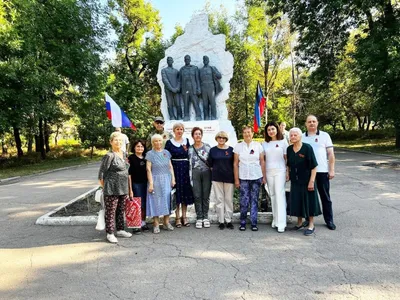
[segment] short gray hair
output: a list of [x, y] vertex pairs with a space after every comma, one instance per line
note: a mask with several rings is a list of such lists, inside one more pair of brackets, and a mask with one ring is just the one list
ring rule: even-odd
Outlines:
[[162, 139], [164, 138], [159, 134], [155, 134], [151, 136], [151, 144], [153, 145], [154, 140], [159, 139], [163, 140]]
[[301, 138], [302, 134], [302, 132], [300, 128], [294, 127], [295, 128], [291, 128], [289, 131], [289, 134], [291, 134], [291, 132], [297, 132]]

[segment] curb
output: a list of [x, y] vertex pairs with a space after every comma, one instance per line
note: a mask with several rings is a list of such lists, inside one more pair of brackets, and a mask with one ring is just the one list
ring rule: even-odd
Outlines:
[[97, 223], [97, 216], [80, 216], [58, 217], [51, 217], [51, 215], [62, 209], [67, 206], [74, 202], [78, 201], [84, 198], [88, 195], [93, 193], [99, 188], [96, 187], [84, 193], [57, 208], [56, 208], [42, 216], [37, 219], [35, 223], [37, 225], [47, 225], [51, 226], [62, 225], [92, 225]]
[[36, 173], [27, 175], [18, 176], [2, 179], [0, 179], [0, 185], [6, 183], [10, 181], [17, 181], [22, 180], [24, 179], [38, 176], [65, 170], [77, 168], [84, 166], [87, 166], [98, 163], [99, 162], [92, 162], [90, 163], [77, 165], [66, 167], [59, 168]]
[[[53, 226], [95, 226], [97, 223], [98, 216], [79, 216], [57, 217], [51, 217], [51, 215], [62, 209], [67, 206], [74, 202], [78, 201], [84, 198], [88, 195], [93, 193], [99, 188], [96, 187], [84, 193], [55, 209], [38, 218], [35, 223], [36, 225]], [[272, 212], [259, 212], [257, 217], [258, 223], [262, 224], [266, 224], [272, 221]], [[219, 224], [218, 219], [215, 208], [215, 203], [211, 202], [210, 205], [210, 212], [209, 217], [210, 223], [215, 224]], [[193, 205], [189, 207], [187, 215], [189, 223], [195, 224], [197, 220]], [[240, 213], [233, 213], [232, 222], [236, 224], [240, 222]], [[170, 218], [171, 222], [175, 223], [175, 214], [171, 214]], [[149, 224], [150, 219], [146, 220]]]
[[381, 156], [395, 159], [400, 160], [400, 156], [393, 156], [393, 155], [377, 153], [368, 151], [361, 150], [357, 150], [345, 148], [339, 147], [335, 147], [335, 149], [338, 149], [344, 151], [359, 153], [367, 154], [372, 155]]

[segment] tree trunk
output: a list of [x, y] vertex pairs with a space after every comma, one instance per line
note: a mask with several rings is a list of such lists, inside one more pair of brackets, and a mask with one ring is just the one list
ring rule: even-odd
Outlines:
[[365, 128], [366, 122], [367, 124], [367, 117], [365, 116], [362, 123], [362, 130], [366, 129]]
[[31, 153], [33, 148], [33, 138], [32, 134], [29, 134], [27, 144], [27, 146], [28, 150], [27, 148], [28, 153]]
[[366, 130], [369, 131], [371, 123], [371, 119], [369, 115], [368, 118], [368, 120]]
[[17, 154], [19, 158], [23, 156], [22, 144], [20, 136], [19, 128], [13, 125], [14, 137], [16, 144], [17, 150]]
[[50, 148], [49, 141], [50, 131], [51, 131], [47, 122], [47, 120], [45, 120], [44, 123], [44, 133], [45, 149], [46, 153], [50, 152]]
[[344, 121], [341, 121], [341, 125], [344, 131], [346, 131], [346, 125]]
[[40, 148], [39, 135], [34, 135], [35, 143], [35, 152], [39, 153], [40, 152]]
[[358, 126], [359, 130], [362, 130], [362, 124], [361, 117], [360, 116], [356, 114], [356, 117], [358, 122]]
[[39, 152], [41, 153], [41, 157], [42, 159], [46, 159], [46, 153], [45, 148], [44, 137], [43, 120], [41, 116], [39, 119]]
[[59, 130], [59, 125], [57, 125], [56, 128], [56, 134], [54, 138], [54, 143], [57, 147], [58, 140]]

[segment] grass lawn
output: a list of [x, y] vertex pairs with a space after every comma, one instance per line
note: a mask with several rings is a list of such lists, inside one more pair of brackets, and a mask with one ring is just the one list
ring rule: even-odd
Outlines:
[[50, 170], [77, 165], [100, 161], [102, 156], [94, 156], [92, 160], [88, 157], [82, 156], [83, 157], [67, 158], [63, 158], [49, 159], [42, 161], [38, 163], [22, 165], [17, 166], [13, 166], [6, 168], [0, 168], [0, 179], [3, 179], [18, 176], [29, 175], [39, 173]]
[[334, 141], [335, 148], [336, 147], [344, 148], [352, 150], [358, 150], [381, 154], [386, 154], [400, 157], [400, 149], [395, 149], [395, 139], [393, 138], [391, 139], [384, 139], [386, 140], [378, 139], [361, 139], [342, 141]]

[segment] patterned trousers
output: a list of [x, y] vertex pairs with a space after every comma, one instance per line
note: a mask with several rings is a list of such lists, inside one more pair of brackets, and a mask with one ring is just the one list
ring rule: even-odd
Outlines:
[[250, 215], [251, 225], [253, 226], [257, 225], [258, 205], [258, 200], [260, 188], [262, 182], [262, 178], [254, 180], [240, 180], [240, 224], [245, 226], [246, 222], [247, 214], [249, 203], [251, 206]]
[[125, 201], [130, 197], [127, 195], [112, 195], [108, 196], [105, 196], [104, 203], [105, 201], [105, 212], [106, 234], [110, 234], [114, 233], [115, 229], [115, 219], [116, 221], [116, 227], [117, 231], [124, 229], [124, 217]]

